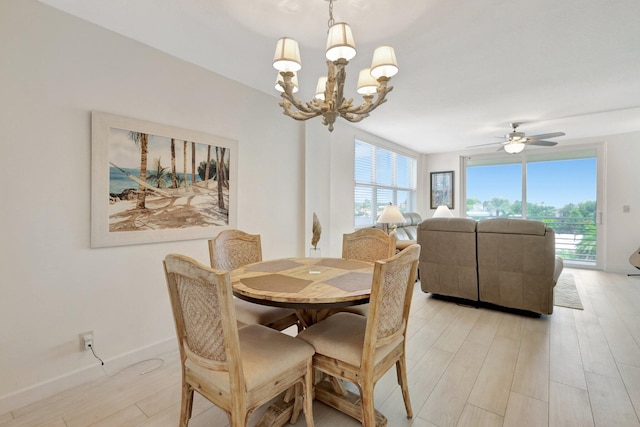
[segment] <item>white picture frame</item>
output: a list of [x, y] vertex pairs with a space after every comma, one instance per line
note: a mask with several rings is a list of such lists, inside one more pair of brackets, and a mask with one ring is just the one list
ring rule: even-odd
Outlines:
[[[91, 117], [91, 248], [210, 238], [225, 229], [236, 228], [237, 214], [237, 184], [238, 144], [235, 140], [157, 123], [93, 111]], [[146, 147], [146, 180], [142, 176], [142, 147]], [[203, 175], [208, 172], [210, 179], [203, 179]], [[209, 157], [209, 169], [205, 168]], [[222, 175], [218, 181], [218, 169]]]

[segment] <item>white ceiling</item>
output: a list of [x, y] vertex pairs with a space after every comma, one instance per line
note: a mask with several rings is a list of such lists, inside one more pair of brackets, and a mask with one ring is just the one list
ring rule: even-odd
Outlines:
[[[500, 141], [494, 137], [508, 133], [510, 122], [525, 122], [519, 129], [529, 135], [561, 131], [567, 134], [556, 141], [640, 130], [640, 0], [337, 0], [334, 5], [334, 19], [348, 22], [353, 29], [359, 53], [348, 67], [347, 93], [357, 98], [355, 83], [359, 69], [369, 66], [374, 47], [383, 44], [394, 45], [400, 68], [399, 74], [392, 79], [393, 90], [387, 97], [388, 101], [356, 126], [381, 137], [423, 153], [456, 151], [471, 145]], [[274, 86], [276, 73], [271, 64], [276, 40], [285, 35], [299, 40], [303, 65], [299, 75], [301, 90], [297, 95], [303, 100], [310, 100], [318, 77], [326, 73], [324, 51], [329, 3], [325, 0], [39, 0], [47, 4], [272, 95], [278, 103]], [[280, 120], [292, 120], [283, 115]]]

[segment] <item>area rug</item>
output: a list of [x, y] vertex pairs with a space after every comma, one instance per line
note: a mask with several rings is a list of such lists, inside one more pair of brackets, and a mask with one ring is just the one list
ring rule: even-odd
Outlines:
[[576, 288], [574, 279], [572, 274], [568, 273], [561, 274], [555, 287], [554, 288], [554, 305], [559, 306], [582, 310], [584, 309], [581, 302], [580, 297]]

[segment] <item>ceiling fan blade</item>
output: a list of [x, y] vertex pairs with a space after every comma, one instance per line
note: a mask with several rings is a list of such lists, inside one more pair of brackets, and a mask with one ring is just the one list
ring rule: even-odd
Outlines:
[[469, 146], [465, 147], [467, 148], [471, 148], [484, 146], [495, 145], [502, 144], [506, 144], [507, 142], [508, 141], [504, 141], [502, 142], [497, 142], [481, 144]]
[[557, 142], [540, 140], [536, 140], [534, 141], [527, 141], [526, 143], [527, 145], [546, 146], [553, 146], [557, 145]]
[[527, 140], [540, 140], [544, 139], [553, 138], [561, 136], [563, 136], [566, 134], [563, 132], [557, 132], [553, 133], [541, 134], [537, 135], [527, 136]]

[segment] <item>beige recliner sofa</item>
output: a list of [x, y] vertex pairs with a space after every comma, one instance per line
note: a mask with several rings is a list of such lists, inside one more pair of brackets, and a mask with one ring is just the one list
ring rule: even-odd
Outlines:
[[[423, 221], [418, 228], [418, 242], [422, 248], [419, 265], [422, 291], [460, 298], [543, 314], [551, 314], [553, 310], [553, 289], [563, 268], [562, 259], [555, 256], [555, 234], [553, 229], [538, 221], [501, 218], [479, 221], [463, 218], [434, 218]], [[477, 285], [474, 293], [473, 276], [475, 272]]]

